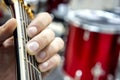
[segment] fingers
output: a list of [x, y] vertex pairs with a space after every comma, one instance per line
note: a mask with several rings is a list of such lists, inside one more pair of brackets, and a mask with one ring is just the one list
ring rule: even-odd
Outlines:
[[34, 55], [38, 53], [39, 52], [44, 48], [54, 39], [55, 35], [53, 31], [49, 29], [46, 29], [44, 30], [32, 39], [27, 43], [27, 48], [28, 52], [30, 55]]
[[39, 68], [41, 72], [45, 72], [50, 70], [54, 68], [60, 64], [61, 60], [60, 56], [57, 54], [55, 55], [45, 62], [41, 64], [39, 64], [38, 68]]
[[41, 51], [36, 54], [35, 57], [38, 63], [39, 62], [40, 63], [45, 61], [50, 58], [54, 55], [60, 50], [63, 48], [64, 44], [63, 40], [60, 38], [55, 38], [48, 46]]
[[4, 25], [0, 27], [0, 44], [4, 43], [3, 42], [3, 41], [12, 36], [15, 29], [17, 25], [17, 23], [15, 19], [13, 18], [9, 20], [4, 24]]
[[5, 48], [6, 47], [14, 46], [14, 37], [13, 36], [5, 40], [3, 44]]
[[29, 37], [32, 37], [36, 35], [44, 29], [51, 23], [52, 19], [53, 18], [49, 15], [51, 14], [49, 14], [45, 12], [46, 13], [41, 13], [37, 15], [37, 16], [30, 24], [27, 29], [27, 33]]
[[[43, 48], [40, 48], [40, 46], [38, 46], [38, 50], [31, 52], [33, 53], [29, 53], [29, 54], [35, 55], [35, 57], [37, 61], [37, 62], [41, 64], [39, 67], [42, 72], [52, 69], [58, 65], [59, 63], [60, 65], [60, 58], [59, 60], [60, 55], [59, 57], [57, 53], [56, 55], [57, 52], [63, 48], [64, 44], [63, 40], [60, 38], [56, 38], [50, 43], [46, 41], [44, 39], [40, 40], [36, 38], [35, 40], [38, 42], [39, 45], [41, 44], [42, 44], [41, 47]], [[33, 38], [30, 42], [33, 42], [34, 40]], [[33, 48], [33, 45], [30, 45], [31, 48]], [[46, 66], [44, 69], [45, 64]], [[36, 46], [35, 43], [34, 46]], [[46, 43], [43, 42], [45, 41]], [[47, 32], [49, 32], [48, 30]], [[49, 38], [50, 40], [50, 37]], [[40, 41], [42, 42], [39, 42]], [[28, 45], [29, 47], [29, 44]]]
[[60, 62], [61, 60], [59, 55], [57, 54], [56, 54], [59, 50], [63, 48], [64, 44], [63, 40], [60, 38], [55, 38], [55, 35], [53, 31], [49, 29], [45, 28], [51, 23], [52, 19], [52, 17], [47, 13], [40, 13], [30, 24], [27, 29], [27, 32], [28, 36], [32, 38], [32, 39], [28, 42], [26, 47], [27, 47], [28, 54], [33, 55], [35, 55], [35, 57], [38, 63], [40, 63], [39, 65], [39, 69], [43, 72], [45, 72], [49, 70], [54, 68], [55, 67], [59, 64], [60, 64]]

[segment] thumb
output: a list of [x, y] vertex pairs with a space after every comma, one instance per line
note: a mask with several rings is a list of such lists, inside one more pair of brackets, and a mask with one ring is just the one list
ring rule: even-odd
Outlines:
[[8, 20], [5, 24], [0, 27], [0, 44], [1, 44], [7, 39], [12, 36], [15, 29], [17, 25], [16, 19], [12, 18], [13, 19]]

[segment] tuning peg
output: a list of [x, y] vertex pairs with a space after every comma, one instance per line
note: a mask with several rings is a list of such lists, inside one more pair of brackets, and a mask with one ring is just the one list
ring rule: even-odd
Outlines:
[[31, 7], [31, 5], [29, 4], [26, 5], [29, 7]]
[[32, 10], [31, 12], [34, 14], [35, 14], [35, 11]]
[[29, 8], [27, 12], [31, 19], [32, 18], [34, 17], [32, 10]]
[[24, 0], [19, 0], [20, 2], [24, 2]]

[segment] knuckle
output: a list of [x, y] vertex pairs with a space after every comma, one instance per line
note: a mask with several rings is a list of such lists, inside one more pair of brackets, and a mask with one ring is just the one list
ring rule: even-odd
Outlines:
[[54, 39], [55, 35], [55, 33], [50, 29], [46, 29], [43, 33], [43, 35], [44, 39], [45, 39], [49, 42]]
[[55, 32], [54, 34], [53, 30], [49, 29], [45, 29], [48, 31], [46, 32], [50, 32], [48, 33], [52, 35], [55, 36]]
[[57, 52], [59, 50], [58, 45], [54, 44], [51, 44], [51, 49], [53, 52]]
[[61, 58], [59, 54], [55, 54], [51, 60], [57, 64], [55, 65], [59, 65], [61, 61]]
[[56, 39], [55, 39], [57, 44], [59, 45], [59, 49], [62, 49], [64, 46], [64, 42], [60, 37], [56, 37]]
[[44, 12], [40, 13], [36, 16], [41, 17], [42, 17], [42, 16], [46, 18], [46, 17], [51, 20], [52, 20], [52, 16], [47, 12]]
[[55, 39], [50, 45], [51, 48], [49, 49], [53, 50], [50, 52], [55, 53], [56, 53], [63, 48], [64, 44], [63, 40], [60, 38], [55, 38]]
[[42, 14], [50, 18], [51, 20], [52, 18], [52, 16], [47, 12], [45, 12]]

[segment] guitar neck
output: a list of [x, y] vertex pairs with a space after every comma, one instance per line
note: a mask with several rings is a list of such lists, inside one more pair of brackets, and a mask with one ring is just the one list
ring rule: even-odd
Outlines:
[[17, 22], [17, 28], [15, 32], [15, 41], [16, 49], [17, 65], [17, 76], [16, 74], [17, 80], [42, 80], [41, 78], [41, 74], [37, 67], [37, 63], [34, 57], [35, 56], [31, 56], [27, 54], [26, 45], [29, 40], [29, 38], [26, 33], [26, 29], [30, 22], [33, 18], [34, 17], [32, 11], [28, 5], [23, 1], [25, 0], [4, 0], [5, 2], [9, 7], [12, 15], [16, 18]]

